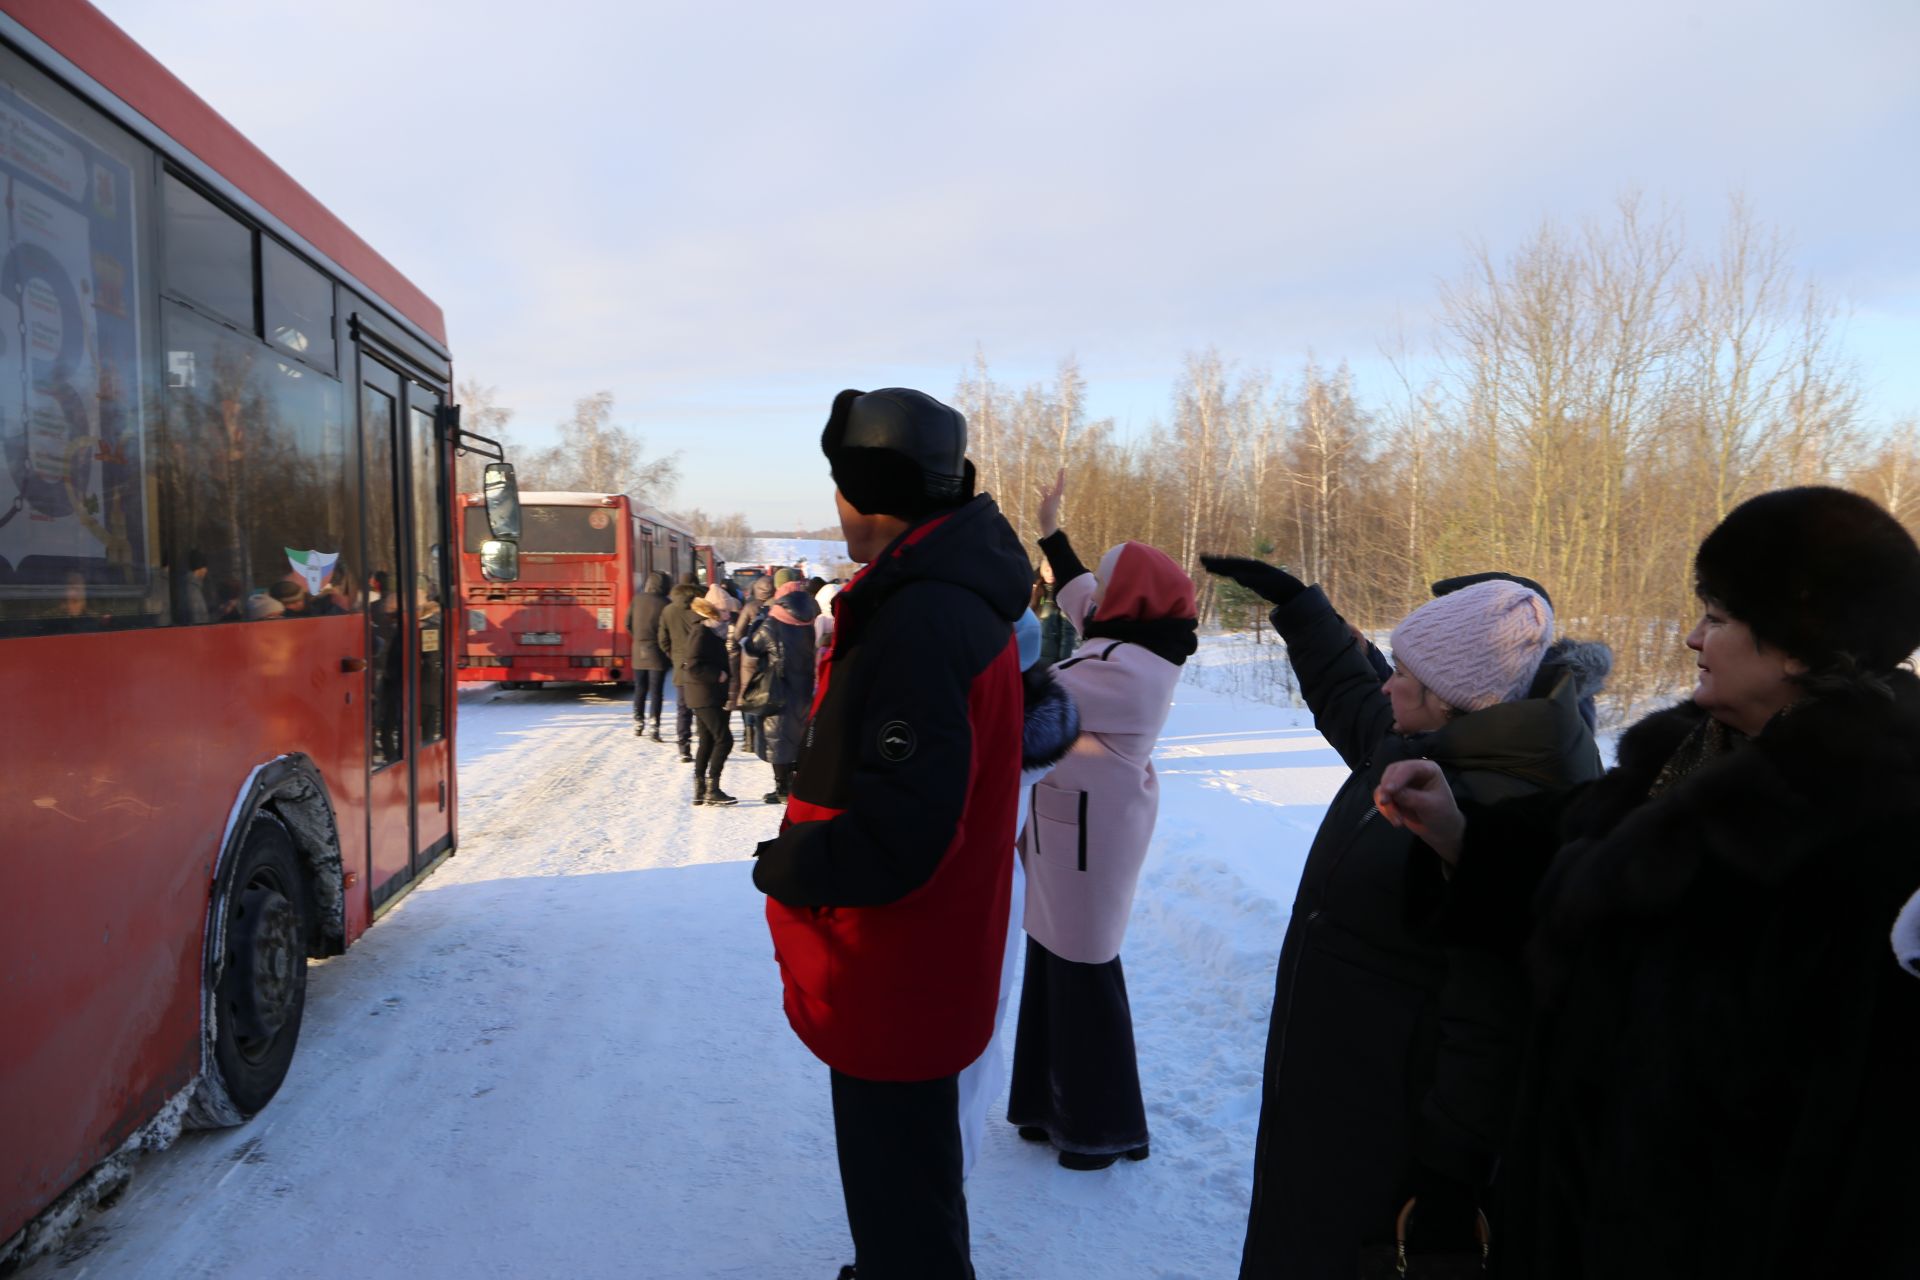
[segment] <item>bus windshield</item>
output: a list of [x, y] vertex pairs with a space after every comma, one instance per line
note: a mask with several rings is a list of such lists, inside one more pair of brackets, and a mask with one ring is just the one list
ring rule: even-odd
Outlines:
[[[522, 508], [522, 536], [519, 546], [521, 554], [586, 554], [611, 555], [615, 553], [618, 513], [613, 508], [551, 505], [527, 505]], [[484, 508], [476, 506], [466, 509], [463, 536], [465, 550], [470, 554], [478, 553], [483, 542], [492, 537]]]

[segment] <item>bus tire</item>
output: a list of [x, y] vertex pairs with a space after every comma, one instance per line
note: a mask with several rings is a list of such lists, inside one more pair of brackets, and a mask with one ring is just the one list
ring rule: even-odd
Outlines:
[[313, 932], [313, 910], [304, 867], [287, 829], [271, 813], [259, 812], [251, 826], [222, 890], [218, 913], [218, 955], [210, 944], [209, 955], [210, 1079], [202, 1079], [202, 1092], [224, 1095], [205, 1099], [213, 1105], [193, 1108], [201, 1117], [239, 1124], [265, 1107], [282, 1084], [293, 1059], [304, 1011], [309, 947]]

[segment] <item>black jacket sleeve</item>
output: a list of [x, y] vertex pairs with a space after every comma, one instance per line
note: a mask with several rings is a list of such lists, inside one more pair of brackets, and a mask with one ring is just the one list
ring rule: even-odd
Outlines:
[[662, 610], [655, 629], [656, 640], [670, 668], [677, 665], [669, 622], [672, 616], [670, 606]]
[[947, 609], [915, 592], [902, 592], [875, 618], [862, 642], [862, 661], [874, 664], [859, 707], [835, 700], [847, 712], [844, 726], [816, 726], [816, 732], [841, 731], [855, 735], [845, 811], [828, 820], [794, 823], [758, 848], [753, 882], [766, 894], [791, 906], [850, 907], [883, 905], [903, 898], [929, 880], [958, 833], [971, 782], [972, 727], [969, 716], [971, 686], [984, 662], [974, 660], [967, 637], [954, 634]]
[[1593, 783], [1567, 790], [1542, 792], [1484, 805], [1459, 797], [1466, 824], [1461, 852], [1451, 878], [1437, 881], [1438, 857], [1423, 845], [1416, 846], [1409, 874], [1426, 884], [1409, 898], [1414, 910], [1425, 917], [1416, 921], [1431, 940], [1449, 946], [1466, 946], [1518, 955], [1532, 929], [1532, 901], [1561, 844], [1561, 817]]
[[1053, 573], [1055, 591], [1073, 579], [1091, 572], [1077, 557], [1063, 528], [1041, 539], [1038, 543]]
[[1393, 725], [1392, 708], [1376, 671], [1365, 650], [1319, 588], [1314, 585], [1272, 612], [1272, 623], [1286, 644], [1289, 658], [1318, 729], [1352, 770], [1363, 769]]

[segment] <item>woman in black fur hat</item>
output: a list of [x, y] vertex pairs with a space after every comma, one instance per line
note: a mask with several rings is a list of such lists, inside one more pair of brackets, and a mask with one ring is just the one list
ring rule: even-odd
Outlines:
[[1461, 810], [1430, 763], [1392, 765], [1377, 794], [1382, 815], [1417, 832], [1449, 867], [1436, 924], [1455, 940], [1525, 950], [1535, 1004], [1515, 1128], [1500, 1172], [1494, 1250], [1499, 1272], [1524, 1277], [1920, 1277], [1920, 1239], [1909, 1223], [1920, 1192], [1920, 987], [1886, 959], [1887, 932], [1920, 878], [1920, 686], [1907, 661], [1920, 641], [1920, 548], [1893, 518], [1865, 498], [1832, 488], [1798, 488], [1764, 494], [1740, 506], [1702, 542], [1694, 566], [1704, 614], [1687, 639], [1700, 671], [1691, 701], [1648, 717], [1622, 737], [1616, 769], [1572, 795]]

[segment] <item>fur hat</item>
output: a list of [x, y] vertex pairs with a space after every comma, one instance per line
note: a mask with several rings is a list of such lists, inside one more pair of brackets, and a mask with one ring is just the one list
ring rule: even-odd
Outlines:
[[1758, 638], [1800, 660], [1816, 673], [1851, 665], [1884, 675], [1920, 647], [1920, 548], [1902, 525], [1872, 500], [1838, 488], [1811, 486], [1771, 491], [1740, 503], [1702, 542], [1694, 558], [1696, 592], [1748, 625]]
[[921, 391], [904, 388], [885, 388], [869, 392], [847, 389], [836, 395], [820, 443], [840, 492], [855, 509], [866, 515], [884, 514], [912, 520], [964, 502], [973, 492], [974, 470], [965, 457], [968, 436], [964, 415]]
[[1407, 616], [1394, 630], [1390, 641], [1393, 659], [1450, 706], [1466, 713], [1501, 703], [1525, 697], [1553, 638], [1553, 610], [1539, 594], [1506, 580], [1491, 580], [1437, 597]]
[[720, 617], [729, 616], [737, 611], [735, 598], [717, 583], [711, 584], [702, 598], [710, 607], [714, 616]]

